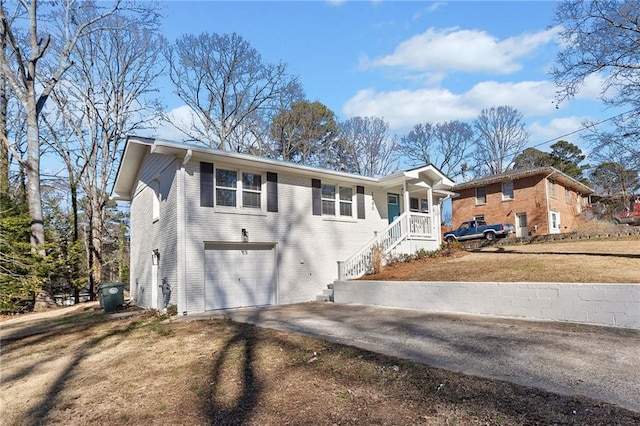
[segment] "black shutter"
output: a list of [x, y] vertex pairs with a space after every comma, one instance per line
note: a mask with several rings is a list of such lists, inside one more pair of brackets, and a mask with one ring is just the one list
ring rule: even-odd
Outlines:
[[357, 196], [356, 195], [357, 205], [357, 218], [360, 219], [365, 219], [365, 202], [364, 187], [362, 186], [356, 186], [356, 190]]
[[277, 173], [267, 172], [267, 212], [278, 212], [278, 192], [277, 177]]
[[214, 168], [212, 163], [200, 162], [200, 205], [203, 207], [214, 207], [214, 188], [213, 186], [214, 178], [213, 172]]
[[322, 208], [321, 197], [322, 193], [321, 186], [321, 181], [318, 179], [312, 179], [312, 207], [313, 215], [322, 215]]

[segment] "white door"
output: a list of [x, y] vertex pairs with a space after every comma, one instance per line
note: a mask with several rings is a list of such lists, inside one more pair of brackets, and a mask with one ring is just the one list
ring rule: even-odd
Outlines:
[[527, 217], [526, 213], [517, 213], [516, 216], [516, 237], [524, 237], [528, 236], [528, 228]]
[[561, 226], [560, 221], [560, 214], [557, 212], [549, 212], [549, 233], [552, 234], [560, 233]]
[[275, 253], [274, 246], [265, 246], [238, 244], [239, 245], [213, 246], [205, 247], [205, 309], [210, 310], [240, 307], [269, 305], [275, 303], [276, 289]]

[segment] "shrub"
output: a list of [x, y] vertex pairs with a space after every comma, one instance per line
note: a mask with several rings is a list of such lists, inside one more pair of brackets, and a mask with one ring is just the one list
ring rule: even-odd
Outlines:
[[384, 258], [384, 251], [380, 245], [377, 244], [372, 247], [371, 252], [371, 256], [372, 268], [373, 274], [377, 274], [381, 272], [383, 264]]

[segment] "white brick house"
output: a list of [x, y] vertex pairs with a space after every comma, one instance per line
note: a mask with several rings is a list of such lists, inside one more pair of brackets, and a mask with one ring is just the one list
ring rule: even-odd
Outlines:
[[347, 279], [363, 275], [371, 266], [370, 257], [372, 244], [380, 244], [385, 251], [414, 252], [421, 248], [432, 250], [441, 245], [440, 218], [440, 201], [449, 196], [453, 182], [433, 166], [429, 165], [378, 179], [235, 153], [147, 138], [128, 137], [114, 186], [113, 199], [130, 201], [131, 239], [131, 295], [138, 305], [151, 308], [162, 308], [170, 303], [176, 305], [180, 313], [193, 313], [233, 307], [292, 303], [312, 300], [338, 278]]

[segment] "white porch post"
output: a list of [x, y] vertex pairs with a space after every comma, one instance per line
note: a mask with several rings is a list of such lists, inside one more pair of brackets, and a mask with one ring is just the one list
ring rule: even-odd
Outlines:
[[410, 203], [409, 199], [410, 199], [406, 181], [404, 181], [403, 184], [403, 204], [404, 208], [403, 213], [407, 213], [407, 215], [410, 211]]
[[439, 235], [440, 233], [439, 229], [441, 220], [440, 216], [440, 212], [437, 204], [433, 202], [433, 190], [430, 185], [427, 189], [427, 199], [429, 204], [428, 209], [429, 214], [431, 218], [431, 235]]

